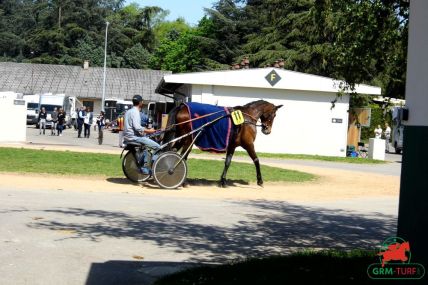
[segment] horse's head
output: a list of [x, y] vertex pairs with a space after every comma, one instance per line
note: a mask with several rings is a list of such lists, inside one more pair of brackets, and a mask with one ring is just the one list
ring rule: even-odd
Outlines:
[[276, 115], [276, 111], [284, 105], [280, 105], [276, 106], [270, 103], [268, 103], [263, 110], [263, 112], [260, 117], [262, 128], [261, 130], [263, 134], [267, 135], [271, 133], [271, 131], [274, 119]]

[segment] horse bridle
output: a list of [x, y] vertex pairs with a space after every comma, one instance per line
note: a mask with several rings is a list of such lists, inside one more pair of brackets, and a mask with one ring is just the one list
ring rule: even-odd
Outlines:
[[257, 123], [258, 119], [257, 119], [253, 116], [245, 112], [242, 112], [242, 114], [247, 116], [251, 118], [251, 119], [255, 121], [255, 123], [250, 121], [245, 120], [244, 124], [245, 123], [250, 124], [255, 126], [256, 127], [262, 127], [262, 131], [263, 130], [267, 129], [267, 126], [263, 123], [259, 125]]

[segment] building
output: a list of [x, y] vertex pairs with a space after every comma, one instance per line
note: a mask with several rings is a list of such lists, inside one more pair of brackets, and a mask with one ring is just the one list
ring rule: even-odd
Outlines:
[[[275, 68], [262, 68], [260, 69], [249, 69], [164, 75], [155, 92], [169, 96], [173, 95], [177, 99], [218, 105], [231, 106], [243, 105], [252, 101], [263, 99], [277, 105], [284, 105], [277, 113], [271, 134], [267, 136], [259, 132], [255, 144], [257, 152], [306, 154], [339, 156], [346, 156], [347, 135], [348, 127], [348, 112], [350, 95], [346, 94], [339, 98], [332, 109], [332, 102], [336, 99], [341, 82], [334, 79]], [[363, 94], [381, 95], [381, 88], [365, 85], [360, 85], [356, 87], [356, 92]]]
[[[64, 94], [77, 97], [83, 104], [92, 108], [98, 113], [101, 109], [101, 105], [103, 74], [103, 68], [99, 67], [89, 67], [87, 64], [81, 67], [76, 66], [2, 62], [0, 64], [0, 91], [13, 91], [18, 93], [31, 94], [51, 93], [56, 94]], [[165, 101], [166, 97], [160, 95], [155, 93], [155, 88], [164, 75], [172, 73], [168, 71], [148, 70], [144, 70], [120, 68], [107, 68], [106, 79], [106, 98], [131, 99], [134, 94], [141, 94], [146, 101]]]

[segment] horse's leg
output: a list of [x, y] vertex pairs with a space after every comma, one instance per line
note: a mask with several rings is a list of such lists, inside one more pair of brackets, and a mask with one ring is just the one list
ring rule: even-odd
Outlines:
[[[190, 136], [183, 139], [183, 145], [181, 149], [181, 157], [182, 155], [184, 159], [187, 160], [188, 156], [189, 155], [191, 150], [190, 151], [186, 152], [191, 145], [192, 143], [192, 137]], [[187, 152], [187, 154], [185, 153]]]
[[249, 145], [244, 147], [249, 155], [253, 161], [256, 168], [257, 178], [257, 184], [262, 187], [263, 187], [263, 182], [261, 173], [260, 169], [260, 165], [259, 160], [256, 153], [254, 148], [254, 144]]
[[225, 164], [223, 172], [221, 176], [220, 185], [222, 187], [226, 187], [226, 178], [227, 172], [232, 160], [233, 154], [234, 156], [235, 147], [231, 147], [229, 148], [228, 148], [226, 157]]
[[[186, 155], [187, 148], [188, 149], [192, 142], [192, 141], [191, 137], [186, 137], [181, 140], [181, 155], [183, 158], [183, 159], [187, 161], [187, 158], [190, 152], [189, 151]], [[187, 180], [187, 176], [182, 185], [182, 187], [186, 188], [190, 185], [189, 184]]]

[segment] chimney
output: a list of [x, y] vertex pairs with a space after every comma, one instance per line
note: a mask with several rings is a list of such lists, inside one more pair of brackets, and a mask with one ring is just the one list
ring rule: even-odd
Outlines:
[[83, 69], [86, 70], [90, 69], [89, 68], [89, 61], [87, 60], [85, 60], [83, 65]]

